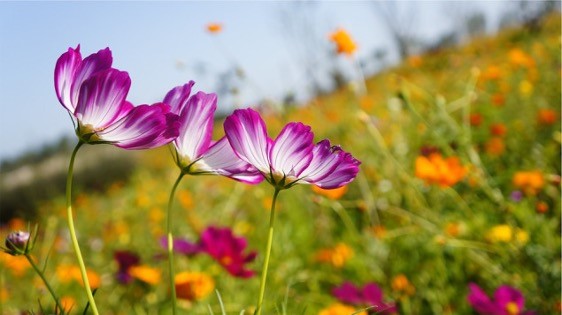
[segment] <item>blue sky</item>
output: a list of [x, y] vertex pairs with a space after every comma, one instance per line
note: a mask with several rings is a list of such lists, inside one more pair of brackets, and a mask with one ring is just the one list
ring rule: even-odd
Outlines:
[[[295, 7], [293, 2], [62, 2], [0, 2], [0, 122], [0, 159], [10, 158], [56, 140], [63, 135], [73, 135], [73, 128], [68, 114], [58, 102], [54, 89], [53, 72], [56, 59], [71, 46], [81, 45], [82, 56], [86, 56], [103, 48], [110, 47], [114, 58], [114, 67], [129, 72], [133, 83], [128, 98], [135, 104], [159, 102], [167, 91], [190, 80], [196, 81], [195, 90], [213, 92], [216, 87], [216, 74], [226, 70], [234, 59], [244, 70], [250, 83], [241, 92], [239, 99], [242, 106], [253, 106], [261, 98], [278, 99], [291, 89], [301, 97], [306, 96], [305, 79], [294, 42], [289, 41], [284, 26], [292, 22], [278, 12]], [[327, 35], [337, 27], [345, 27], [359, 44], [358, 57], [369, 55], [376, 47], [391, 50], [391, 41], [384, 26], [368, 2], [313, 2], [310, 18], [320, 41], [326, 37], [326, 47], [330, 46]], [[454, 20], [446, 13], [453, 6], [467, 4], [446, 2], [415, 2], [400, 5], [415, 5], [419, 14], [417, 32], [425, 39], [434, 38], [450, 27]], [[471, 6], [484, 11], [493, 24], [505, 2], [478, 2]], [[204, 27], [211, 22], [223, 23], [224, 31], [214, 36], [207, 33]], [[219, 100], [219, 107], [227, 111], [231, 104]], [[198, 71], [197, 64], [205, 64], [205, 72]]]

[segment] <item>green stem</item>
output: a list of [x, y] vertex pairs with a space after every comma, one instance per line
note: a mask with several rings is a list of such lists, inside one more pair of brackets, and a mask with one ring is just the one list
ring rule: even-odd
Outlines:
[[175, 274], [173, 258], [173, 242], [171, 213], [175, 192], [181, 180], [185, 174], [184, 172], [181, 172], [174, 184], [169, 197], [167, 213], [167, 234], [168, 252], [169, 274], [169, 280], [172, 299], [172, 306], [173, 314], [177, 313], [176, 293], [174, 279]]
[[54, 291], [48, 282], [43, 273], [33, 261], [30, 256], [26, 254], [25, 256], [33, 268], [43, 281], [45, 285], [50, 293], [56, 304], [56, 305], [61, 312], [61, 314], [64, 314], [64, 310], [59, 301], [59, 300], [54, 292]]
[[262, 305], [265, 291], [265, 287], [270, 256], [272, 246], [273, 232], [275, 213], [276, 200], [279, 193], [280, 189], [276, 187], [273, 197], [270, 215], [269, 229], [264, 263], [262, 269], [260, 287], [259, 297], [257, 305], [256, 315], [260, 315], [262, 310]]
[[66, 188], [66, 195], [67, 215], [68, 225], [72, 243], [76, 257], [78, 261], [81, 274], [84, 286], [88, 300], [94, 314], [97, 315], [99, 314], [95, 302], [90, 286], [81, 252], [76, 235], [73, 219], [72, 207], [71, 198], [72, 188], [73, 170], [75, 158], [77, 153], [79, 149], [85, 142], [79, 141], [72, 153], [70, 161], [67, 175]]

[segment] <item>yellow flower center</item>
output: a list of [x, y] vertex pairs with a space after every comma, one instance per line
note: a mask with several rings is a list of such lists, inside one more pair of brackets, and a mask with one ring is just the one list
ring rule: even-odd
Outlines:
[[506, 306], [505, 308], [508, 314], [511, 315], [518, 315], [520, 312], [518, 305], [514, 302], [509, 302]]

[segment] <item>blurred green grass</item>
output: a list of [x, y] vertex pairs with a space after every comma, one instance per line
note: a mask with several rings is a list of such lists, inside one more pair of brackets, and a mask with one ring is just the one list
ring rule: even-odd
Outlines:
[[[337, 301], [329, 292], [346, 280], [359, 284], [376, 281], [383, 289], [387, 300], [397, 302], [401, 314], [471, 314], [466, 298], [469, 282], [475, 282], [489, 292], [506, 283], [524, 292], [527, 308], [546, 314], [560, 312], [560, 142], [560, 89], [561, 85], [560, 20], [558, 13], [545, 20], [540, 30], [511, 29], [489, 38], [479, 38], [464, 46], [416, 56], [367, 80], [368, 95], [357, 96], [351, 86], [314, 99], [304, 106], [265, 115], [270, 134], [276, 135], [285, 123], [296, 120], [312, 126], [317, 141], [327, 137], [362, 161], [360, 174], [341, 198], [331, 199], [303, 185], [281, 192], [264, 314], [315, 314]], [[142, 153], [128, 181], [116, 181], [102, 192], [77, 189], [74, 194], [75, 219], [87, 266], [99, 276], [98, 305], [104, 314], [170, 314], [167, 298], [166, 262], [154, 257], [165, 252], [157, 244], [165, 229], [165, 210], [169, 192], [178, 172], [166, 147]], [[197, 241], [193, 226], [225, 225], [249, 240], [249, 248], [260, 253], [250, 268], [260, 270], [273, 188], [264, 183], [252, 187], [220, 177], [188, 177], [180, 185], [174, 208], [174, 234]], [[68, 266], [75, 264], [67, 236], [63, 195], [41, 202], [37, 210], [40, 235], [34, 254], [40, 263], [49, 257], [46, 273], [61, 296], [74, 300], [76, 312], [86, 304], [78, 283], [68, 279]], [[200, 256], [190, 258], [176, 255], [176, 271], [203, 271], [212, 277], [229, 314], [249, 313], [257, 297], [258, 278], [235, 279], [209, 258]], [[2, 254], [0, 258], [2, 287], [0, 314], [14, 314], [21, 310], [38, 309], [37, 298], [44, 305], [50, 304], [38, 279], [23, 262]], [[433, 185], [416, 176], [416, 161], [425, 149], [440, 153], [443, 157], [456, 157], [468, 172], [456, 185]], [[129, 250], [140, 254], [142, 263], [162, 271], [161, 282], [154, 286], [138, 280], [126, 286], [114, 281], [117, 265], [112, 258], [115, 250]], [[519, 190], [512, 178], [521, 171], [537, 171], [545, 182], [534, 191], [528, 190], [520, 202], [511, 199], [512, 191]], [[208, 306], [221, 313], [216, 295], [211, 294], [201, 300], [179, 303], [187, 314], [209, 314]], [[16, 219], [2, 229], [2, 235], [22, 224]], [[223, 134], [221, 120], [215, 125], [215, 140]], [[95, 177], [107, 173], [102, 165]], [[493, 229], [507, 224], [507, 229]]]

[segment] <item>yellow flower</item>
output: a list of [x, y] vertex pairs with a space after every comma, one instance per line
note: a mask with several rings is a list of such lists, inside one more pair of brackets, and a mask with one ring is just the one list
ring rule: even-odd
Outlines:
[[159, 283], [161, 279], [161, 274], [160, 270], [144, 265], [137, 265], [129, 268], [128, 273], [133, 277], [143, 282], [153, 285], [155, 285]]
[[334, 303], [336, 304], [333, 304], [327, 308], [322, 309], [318, 314], [319, 315], [348, 315], [352, 314], [363, 315], [367, 315], [366, 311], [362, 311], [358, 313], [356, 313], [356, 309], [350, 306], [338, 303]]
[[515, 173], [512, 180], [514, 186], [523, 191], [527, 195], [535, 195], [541, 190], [545, 183], [543, 174], [539, 171], [521, 171]]
[[533, 84], [527, 80], [524, 80], [520, 82], [519, 86], [519, 90], [521, 95], [526, 96], [530, 95], [533, 91]]
[[355, 43], [349, 34], [343, 28], [339, 28], [334, 32], [330, 35], [330, 40], [336, 44], [337, 52], [340, 54], [345, 53], [343, 54], [351, 55], [355, 52], [357, 48]]
[[316, 252], [315, 258], [317, 261], [331, 264], [335, 267], [340, 268], [353, 256], [353, 251], [350, 247], [343, 243], [339, 243], [333, 248], [323, 249]]
[[489, 230], [487, 234], [487, 238], [490, 242], [494, 243], [503, 242], [509, 242], [512, 240], [513, 236], [513, 232], [512, 228], [508, 225], [502, 224], [504, 225], [498, 225], [493, 227]]
[[211, 277], [204, 273], [196, 272], [181, 272], [175, 276], [175, 280], [176, 296], [180, 299], [184, 299], [192, 301], [201, 299], [207, 296], [214, 290], [215, 286], [214, 280]]
[[347, 186], [343, 186], [338, 188], [332, 189], [323, 189], [315, 185], [312, 185], [312, 190], [316, 193], [324, 196], [330, 199], [335, 200], [339, 199], [346, 193], [348, 189]]

